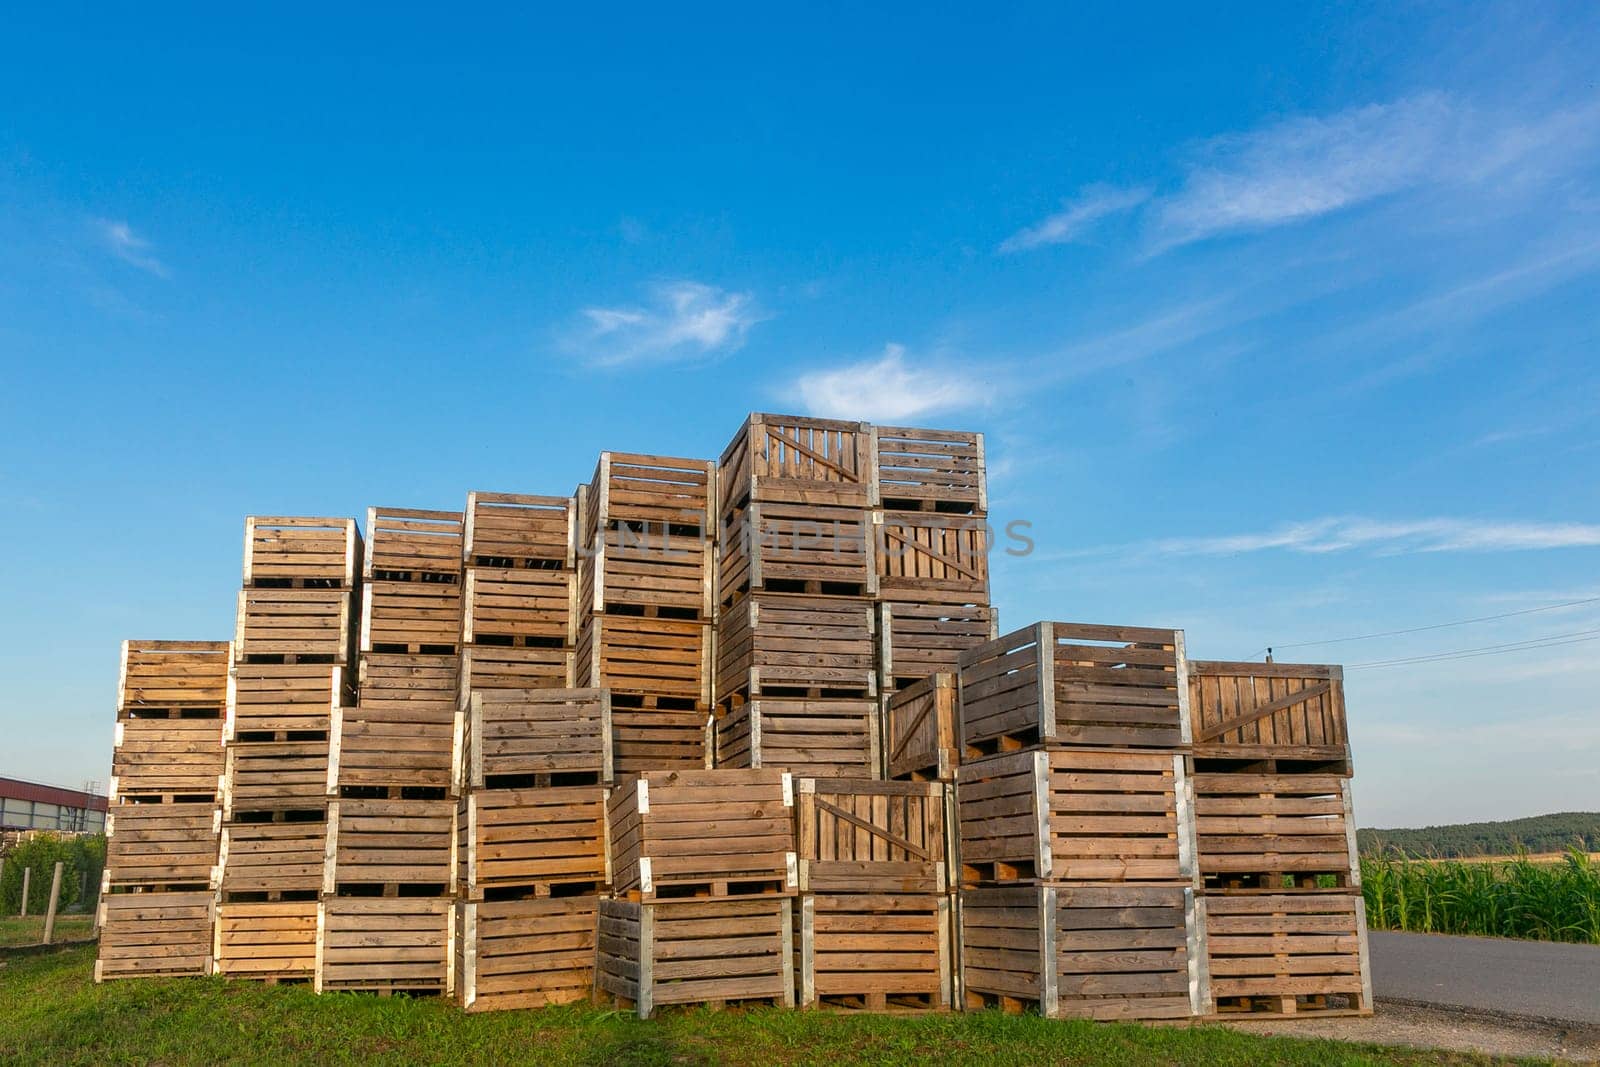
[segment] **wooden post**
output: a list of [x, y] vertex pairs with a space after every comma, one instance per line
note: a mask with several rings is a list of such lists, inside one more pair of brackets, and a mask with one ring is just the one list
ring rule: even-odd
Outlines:
[[56, 916], [64, 865], [63, 861], [57, 861], [54, 866], [51, 890], [46, 915], [42, 943], [46, 945], [51, 944]]
[[21, 899], [21, 909], [18, 917], [26, 917], [28, 898], [30, 888], [31, 874], [31, 868], [24, 868]]

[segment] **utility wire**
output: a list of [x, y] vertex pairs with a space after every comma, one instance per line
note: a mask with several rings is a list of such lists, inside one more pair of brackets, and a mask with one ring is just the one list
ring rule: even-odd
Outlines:
[[1470, 658], [1579, 643], [1600, 639], [1600, 628], [1527, 640], [1453, 651], [1347, 665], [1346, 669], [1372, 668], [1447, 660]]

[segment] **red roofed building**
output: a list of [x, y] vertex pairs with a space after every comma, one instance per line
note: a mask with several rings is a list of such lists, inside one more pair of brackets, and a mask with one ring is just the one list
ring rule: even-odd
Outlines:
[[97, 833], [104, 831], [108, 797], [93, 793], [0, 777], [0, 830], [44, 830]]

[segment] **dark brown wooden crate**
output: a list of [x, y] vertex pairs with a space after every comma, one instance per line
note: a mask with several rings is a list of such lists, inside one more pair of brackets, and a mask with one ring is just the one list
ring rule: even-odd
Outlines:
[[220, 840], [220, 810], [214, 801], [207, 803], [140, 804], [112, 803], [106, 817], [106, 885], [110, 887], [143, 886], [166, 886], [211, 887], [217, 863]]
[[263, 587], [334, 588], [353, 589], [362, 567], [363, 545], [355, 519], [341, 518], [252, 516], [246, 519], [243, 583], [244, 588]]
[[1338, 891], [1326, 893], [1247, 894], [1210, 894], [1201, 901], [1205, 915], [1205, 938], [1212, 1012], [1234, 1018], [1238, 1013], [1265, 1012], [1277, 1014], [1371, 1014], [1373, 1007], [1364, 903], [1360, 892]]
[[549, 566], [569, 570], [573, 568], [576, 533], [575, 498], [469, 491], [463, 531], [463, 559], [470, 566], [535, 568]]
[[976, 433], [901, 427], [874, 426], [871, 433], [878, 498], [884, 507], [899, 510], [922, 510], [979, 515], [987, 510], [986, 471], [983, 434]]
[[879, 624], [881, 691], [887, 694], [940, 672], [956, 673], [961, 653], [995, 640], [998, 615], [994, 608], [981, 605], [936, 605], [887, 602], [878, 605], [880, 616]]
[[622, 706], [628, 698], [614, 698], [611, 712], [615, 776], [621, 777], [645, 771], [702, 770], [710, 767], [706, 740], [708, 713], [704, 711], [681, 711]]
[[469, 567], [465, 573], [462, 631], [462, 642], [568, 648], [576, 639], [578, 618], [574, 573], [568, 570], [510, 569]]
[[330, 741], [329, 795], [348, 789], [435, 790], [441, 795], [454, 792], [460, 779], [464, 714], [447, 704], [430, 704], [414, 701], [386, 707], [362, 706], [336, 710]]
[[1342, 763], [1348, 774], [1350, 756], [1346, 723], [1342, 670], [1339, 666], [1274, 663], [1192, 661], [1188, 663], [1189, 707], [1194, 748], [1199, 755], [1245, 759]]
[[547, 690], [485, 690], [472, 694], [468, 752], [468, 784], [478, 790], [506, 781], [553, 775], [575, 785], [574, 776], [592, 776], [594, 783], [609, 783], [614, 776], [613, 729], [610, 692], [604, 689], [555, 689]]
[[905, 603], [971, 605], [989, 604], [989, 531], [984, 517], [914, 512], [876, 512], [874, 526], [878, 594], [885, 599]]
[[762, 697], [808, 698], [812, 699], [876, 697], [875, 644], [876, 616], [872, 602], [858, 599], [756, 592], [723, 609], [717, 622], [717, 665], [715, 694], [721, 707], [732, 708]]
[[342, 799], [329, 804], [327, 849], [322, 884], [324, 894], [361, 889], [390, 891], [391, 887], [437, 887], [440, 894], [453, 891], [455, 882], [457, 802], [450, 800], [388, 800]]
[[368, 582], [378, 580], [435, 584], [458, 584], [463, 567], [463, 512], [371, 507], [367, 514], [367, 542], [363, 577]]
[[445, 994], [453, 991], [454, 902], [447, 900], [411, 897], [389, 899], [336, 896], [319, 904], [315, 991], [352, 990]]
[[796, 849], [800, 864], [800, 891], [827, 894], [938, 894], [950, 890], [946, 786], [942, 783], [889, 782], [863, 779], [799, 778], [795, 779]]
[[958, 735], [955, 679], [953, 674], [942, 672], [926, 678], [884, 698], [884, 743], [886, 770], [890, 778], [923, 781], [954, 781], [960, 752]]
[[231, 741], [226, 748], [226, 766], [223, 782], [223, 818], [227, 822], [244, 813], [273, 812], [321, 812], [328, 799], [329, 743], [325, 737], [321, 740]]
[[1359, 888], [1359, 866], [1349, 780], [1338, 774], [1263, 774], [1196, 770], [1193, 781], [1199, 872], [1209, 888], [1252, 888], [1282, 890], [1287, 882], [1310, 889], [1329, 879], [1345, 889]]
[[797, 930], [799, 1005], [873, 1010], [948, 1010], [952, 1005], [952, 945], [949, 895], [873, 892], [850, 894], [806, 894], [800, 898], [800, 919]]
[[224, 903], [218, 906], [215, 945], [216, 973], [231, 978], [311, 982], [315, 973], [319, 904], [315, 899], [283, 902]]
[[880, 765], [879, 709], [873, 699], [761, 699], [719, 714], [714, 721], [716, 766], [730, 768], [764, 768], [811, 776], [867, 777], [875, 773]]
[[865, 423], [759, 413], [751, 414], [722, 454], [719, 475], [719, 511], [722, 516], [750, 501], [836, 505], [863, 508], [876, 503], [870, 427]]
[[596, 896], [584, 896], [458, 904], [458, 988], [462, 1005], [469, 1012], [530, 1008], [587, 1000], [592, 996], [595, 977], [596, 937], [599, 902]]
[[869, 512], [859, 508], [826, 505], [758, 502], [737, 509], [723, 518], [718, 533], [718, 604], [727, 608], [741, 596], [757, 590], [870, 598], [876, 594], [877, 571], [874, 556], [875, 541]]
[[119, 720], [156, 709], [220, 708], [225, 704], [232, 645], [228, 642], [196, 642], [128, 640], [122, 644], [117, 703]]
[[599, 786], [472, 790], [463, 800], [459, 829], [465, 895], [473, 901], [506, 891], [521, 891], [528, 895], [548, 895], [553, 887], [588, 887], [595, 890], [609, 882], [605, 830], [607, 788]]
[[114, 892], [101, 895], [98, 911], [99, 940], [94, 975], [95, 981], [124, 978], [197, 976], [211, 974], [213, 920], [215, 916], [214, 894], [208, 889], [176, 892]]

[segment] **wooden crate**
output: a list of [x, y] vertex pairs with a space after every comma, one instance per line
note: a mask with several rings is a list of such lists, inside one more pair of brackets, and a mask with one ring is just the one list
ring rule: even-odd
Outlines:
[[464, 561], [463, 531], [464, 517], [462, 512], [372, 507], [367, 512], [367, 544], [363, 576], [368, 583], [375, 580], [458, 585]]
[[706, 738], [708, 713], [704, 711], [679, 711], [627, 706], [629, 697], [614, 697], [611, 716], [614, 760], [614, 775], [619, 777], [649, 771], [709, 769], [711, 760]]
[[467, 903], [458, 904], [457, 981], [461, 1004], [469, 1012], [532, 1008], [586, 1000], [592, 995], [595, 977], [596, 933], [599, 900], [593, 895]]
[[749, 416], [721, 456], [719, 476], [719, 509], [721, 516], [751, 501], [833, 505], [864, 508], [876, 503], [871, 429], [867, 423], [756, 413]]
[[393, 899], [350, 897], [324, 899], [318, 909], [314, 988], [319, 993], [330, 990], [357, 990], [383, 993], [444, 994], [454, 991], [454, 901], [413, 897]]
[[723, 1004], [736, 1001], [768, 1001], [792, 1008], [794, 1001], [793, 931], [792, 899], [785, 897], [758, 897], [739, 899], [676, 901], [655, 903], [624, 900], [600, 900], [595, 983], [598, 990], [635, 1007], [640, 1018], [649, 1018], [658, 1006], [676, 1004]]
[[549, 896], [557, 886], [560, 892], [595, 892], [608, 883], [606, 835], [606, 788], [599, 785], [470, 791], [462, 800], [459, 822], [459, 849], [464, 858], [464, 893], [472, 900], [509, 896]]
[[949, 895], [871, 892], [855, 894], [808, 894], [800, 897], [800, 921], [797, 929], [799, 1005], [875, 1010], [948, 1010], [952, 1005], [952, 946]]
[[610, 784], [614, 775], [612, 700], [606, 689], [556, 689], [552, 690], [490, 690], [473, 693], [470, 706], [468, 784], [474, 789], [556, 784]]
[[362, 567], [363, 545], [355, 519], [334, 518], [253, 516], [246, 519], [242, 586], [246, 588], [328, 588], [353, 589]]
[[1203, 761], [1197, 761], [1193, 784], [1199, 870], [1208, 888], [1282, 889], [1287, 881], [1306, 889], [1327, 881], [1349, 890], [1359, 890], [1360, 874], [1349, 780], [1338, 774], [1267, 774], [1208, 771]]
[[991, 537], [984, 517], [916, 512], [877, 512], [873, 515], [878, 594], [887, 600], [920, 604], [985, 605], [990, 601], [988, 556]]
[[1193, 889], [1175, 886], [1024, 886], [963, 889], [960, 906], [961, 984], [969, 1007], [999, 1006], [1013, 1011], [1032, 1003], [1048, 1018], [1084, 1018], [1102, 1020], [1183, 1018], [1204, 1012], [1201, 960], [1191, 947], [1198, 933]]
[[566, 689], [574, 686], [575, 656], [572, 650], [544, 648], [528, 648], [485, 646], [467, 646], [460, 651], [460, 681], [457, 700], [462, 707], [466, 706], [474, 690], [491, 690]]
[[1190, 661], [1188, 665], [1189, 707], [1195, 753], [1215, 757], [1336, 765], [1350, 773], [1350, 758], [1341, 667], [1322, 665]]
[[718, 616], [715, 695], [720, 706], [732, 709], [759, 697], [814, 698], [863, 698], [876, 696], [875, 643], [876, 614], [872, 602], [857, 599], [758, 593], [742, 598]]
[[716, 493], [717, 463], [707, 460], [612, 452], [602, 452], [582, 506], [581, 544], [593, 548], [597, 533], [620, 524], [654, 524], [675, 527], [684, 535], [707, 541], [712, 526], [711, 513]]
[[353, 637], [351, 593], [345, 589], [246, 588], [237, 595], [235, 656], [238, 663], [300, 663], [339, 664], [349, 662]]
[[325, 739], [304, 741], [241, 741], [226, 746], [222, 804], [224, 821], [230, 821], [242, 813], [273, 812], [321, 812], [326, 805], [329, 762], [329, 742]]
[[695, 527], [681, 527], [660, 523], [626, 522], [602, 528], [584, 543], [577, 566], [577, 600], [580, 612], [592, 614], [630, 614], [710, 621], [714, 605], [715, 544], [713, 536]]
[[718, 604], [724, 608], [733, 605], [739, 597], [757, 590], [832, 596], [875, 597], [877, 590], [875, 540], [870, 513], [859, 508], [785, 503], [753, 503], [734, 510], [720, 521], [718, 537]]
[[954, 781], [960, 753], [957, 730], [956, 682], [953, 674], [941, 671], [884, 698], [884, 745], [887, 775], [891, 778], [919, 781]]
[[957, 788], [963, 885], [1036, 879], [1063, 882], [1194, 882], [1195, 865], [1190, 790], [1184, 756], [1165, 753], [1064, 748], [1006, 754], [963, 764], [958, 771]]
[[225, 768], [223, 741], [223, 708], [199, 706], [193, 708], [153, 709], [141, 706], [115, 724], [109, 803], [128, 800], [170, 803], [215, 800]]
[[234, 823], [222, 826], [219, 858], [220, 886], [225, 903], [269, 897], [283, 899], [313, 895], [322, 889], [329, 826], [321, 817], [313, 821], [305, 820]]
[[887, 694], [940, 672], [957, 672], [961, 653], [995, 640], [998, 615], [994, 608], [983, 605], [947, 605], [885, 602], [878, 605], [879, 621], [881, 691]]
[[164, 711], [219, 709], [225, 704], [228, 673], [233, 648], [230, 642], [200, 642], [128, 640], [122, 643], [117, 702], [119, 720]]
[[360, 657], [360, 703], [337, 709], [330, 741], [329, 793], [384, 790], [412, 794], [425, 789], [440, 797], [455, 789], [460, 777], [465, 714], [457, 707], [458, 663], [457, 656], [420, 656], [373, 653]]
[[768, 770], [647, 771], [613, 790], [608, 803], [608, 834], [614, 890], [647, 900], [679, 896], [722, 896], [761, 893], [789, 893], [796, 889], [797, 873], [794, 843], [792, 778], [787, 774]]
[[610, 689], [614, 696], [624, 694], [648, 698], [648, 705], [667, 710], [703, 710], [710, 705], [711, 673], [711, 630], [707, 622], [626, 616], [592, 616], [585, 622], [576, 651], [576, 672], [579, 685]]
[[875, 700], [869, 699], [760, 699], [718, 715], [713, 723], [716, 766], [726, 768], [768, 768], [809, 776], [866, 777], [875, 774], [881, 764], [878, 708]]
[[335, 707], [354, 698], [348, 672], [341, 666], [320, 663], [237, 663], [229, 677], [225, 737], [229, 740], [278, 738], [304, 740], [327, 735]]
[[218, 859], [220, 836], [220, 809], [213, 803], [112, 803], [106, 817], [106, 855], [104, 881], [106, 887], [146, 886], [157, 887], [211, 887]]
[[939, 783], [890, 782], [865, 779], [797, 778], [795, 786], [799, 887], [802, 892], [851, 896], [872, 893], [925, 896], [948, 892], [949, 882], [946, 785]]
[[469, 491], [464, 519], [463, 556], [466, 566], [475, 567], [545, 569], [573, 569], [576, 540], [575, 498]]
[[570, 647], [576, 639], [578, 616], [574, 573], [564, 570], [471, 567], [465, 571], [461, 640], [465, 643], [562, 648]]
[[364, 653], [385, 653], [449, 655], [458, 652], [463, 628], [462, 585], [452, 582], [369, 579], [363, 584], [360, 624], [360, 651]]
[[986, 472], [983, 434], [902, 427], [873, 426], [871, 432], [878, 500], [886, 509], [982, 515], [987, 509]]
[[1337, 891], [1320, 893], [1209, 895], [1204, 899], [1207, 966], [1213, 1013], [1227, 1017], [1253, 1012], [1284, 1014], [1371, 1014], [1373, 1006], [1364, 900], [1359, 892]]
[[99, 929], [98, 952], [94, 972], [94, 981], [125, 978], [197, 976], [211, 974], [212, 932], [215, 915], [214, 897], [209, 889], [171, 892], [128, 891], [104, 893], [99, 900], [97, 922]]
[[960, 654], [959, 678], [962, 737], [967, 754], [973, 756], [1041, 743], [1170, 748], [1189, 743], [1183, 631], [1131, 627], [1041, 622]]
[[224, 903], [218, 906], [214, 948], [215, 972], [226, 977], [285, 982], [312, 982], [315, 973], [319, 903], [314, 899], [296, 901]]
[[456, 867], [456, 802], [452, 800], [391, 800], [341, 799], [328, 804], [328, 834], [321, 886], [325, 895], [358, 891], [394, 895], [402, 886], [408, 894], [425, 887], [440, 895], [454, 891]]

